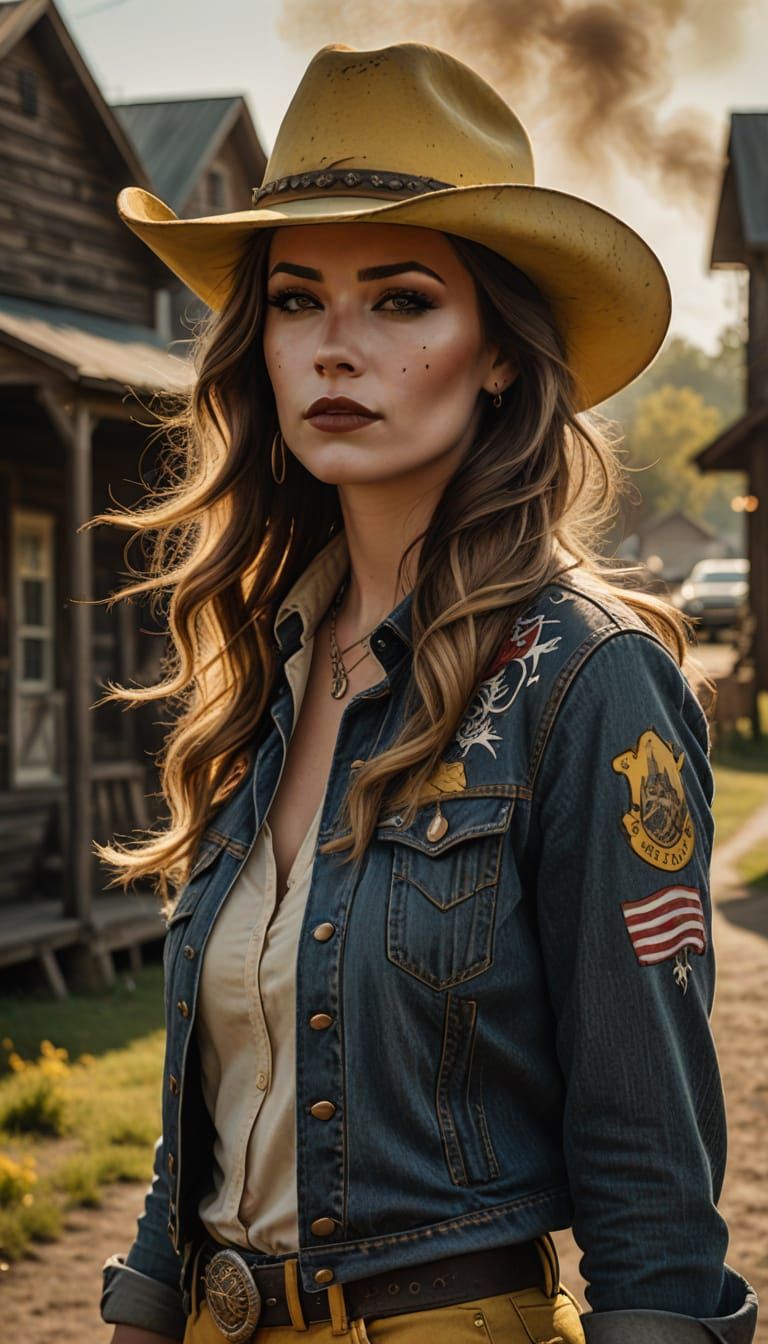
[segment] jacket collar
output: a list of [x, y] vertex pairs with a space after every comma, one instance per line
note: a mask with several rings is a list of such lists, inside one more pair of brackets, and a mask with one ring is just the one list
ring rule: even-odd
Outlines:
[[[294, 583], [279, 608], [274, 621], [273, 629], [280, 656], [283, 661], [309, 640], [324, 616], [349, 566], [349, 555], [345, 529], [341, 529], [318, 553]], [[371, 633], [371, 642], [376, 656], [388, 670], [398, 661], [403, 652], [411, 647], [411, 593], [410, 591]]]

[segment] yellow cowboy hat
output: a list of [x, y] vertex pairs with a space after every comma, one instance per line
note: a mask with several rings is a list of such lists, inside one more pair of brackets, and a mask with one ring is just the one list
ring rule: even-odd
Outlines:
[[668, 329], [671, 307], [669, 284], [659, 259], [638, 234], [612, 214], [574, 195], [535, 186], [532, 150], [526, 130], [515, 113], [474, 70], [450, 54], [427, 44], [406, 42], [364, 52], [339, 43], [325, 46], [312, 58], [283, 119], [260, 187], [253, 188], [251, 209], [192, 219], [180, 219], [157, 197], [138, 187], [123, 188], [116, 198], [120, 218], [213, 310], [225, 303], [238, 257], [252, 230], [265, 227], [364, 221], [413, 225], [458, 234], [495, 250], [524, 272], [550, 302], [579, 388], [579, 409], [596, 405], [634, 379], [654, 358]]

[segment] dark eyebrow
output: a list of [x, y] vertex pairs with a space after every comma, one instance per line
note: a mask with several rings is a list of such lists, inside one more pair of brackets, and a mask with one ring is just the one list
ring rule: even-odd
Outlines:
[[[397, 263], [371, 267], [358, 271], [357, 276], [358, 281], [371, 280], [388, 277], [406, 272], [417, 271], [432, 277], [441, 283], [445, 284], [441, 277], [433, 270], [415, 261], [409, 261], [401, 263]], [[322, 281], [324, 277], [321, 272], [315, 269], [287, 262], [280, 262], [273, 267], [270, 273], [270, 278], [277, 273], [282, 272], [313, 280]]]

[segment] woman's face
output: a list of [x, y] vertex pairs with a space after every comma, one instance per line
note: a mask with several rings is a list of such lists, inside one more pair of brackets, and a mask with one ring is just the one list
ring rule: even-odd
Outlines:
[[[268, 265], [267, 311], [263, 339], [266, 364], [275, 395], [281, 430], [288, 448], [316, 478], [338, 485], [389, 481], [416, 470], [448, 478], [469, 446], [487, 394], [505, 388], [512, 377], [506, 364], [493, 365], [498, 349], [485, 346], [473, 280], [442, 232], [415, 227], [383, 224], [336, 223], [278, 228], [271, 242]], [[376, 415], [348, 429], [349, 420], [307, 419], [308, 408], [321, 397], [347, 397]]]

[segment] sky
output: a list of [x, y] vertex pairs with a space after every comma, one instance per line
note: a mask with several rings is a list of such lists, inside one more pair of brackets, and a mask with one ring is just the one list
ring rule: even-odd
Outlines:
[[[430, 40], [475, 66], [519, 113], [533, 142], [537, 184], [581, 195], [621, 217], [646, 239], [667, 269], [673, 291], [672, 331], [711, 351], [723, 326], [742, 317], [746, 296], [743, 271], [709, 271], [709, 260], [718, 193], [717, 182], [695, 198], [660, 188], [658, 181], [636, 159], [628, 162], [615, 153], [602, 155], [598, 130], [590, 166], [565, 153], [547, 109], [547, 98], [557, 96], [555, 81], [521, 106], [508, 79], [502, 87], [491, 71], [469, 55], [454, 34], [427, 38], [409, 28], [406, 6], [379, 5], [386, 21], [368, 30], [353, 2], [347, 12], [358, 15], [345, 23], [345, 4], [314, 0], [219, 0], [205, 7], [186, 0], [57, 0], [60, 12], [108, 102], [161, 98], [244, 94], [267, 156], [293, 93], [311, 57], [324, 43], [343, 42], [355, 47], [378, 47], [391, 41]], [[644, 0], [649, 5], [693, 11], [693, 22], [672, 34], [676, 45], [663, 55], [669, 71], [655, 111], [662, 121], [685, 115], [689, 125], [699, 123], [724, 161], [731, 111], [768, 110], [768, 0], [715, 0]], [[708, 37], [700, 42], [696, 24], [697, 5], [701, 13], [700, 32]]]

